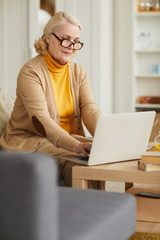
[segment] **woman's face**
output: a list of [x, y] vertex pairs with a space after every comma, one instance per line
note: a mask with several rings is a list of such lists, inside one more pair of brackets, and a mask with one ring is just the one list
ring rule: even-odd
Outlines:
[[[48, 36], [47, 36], [46, 40], [48, 44], [48, 51], [51, 56], [58, 64], [63, 65], [69, 61], [73, 56], [77, 50], [74, 50], [73, 48], [73, 44], [69, 47], [66, 48], [66, 47], [61, 46], [61, 42], [52, 34]], [[75, 42], [79, 41], [80, 37], [80, 28], [68, 22], [65, 23], [57, 28], [57, 30], [53, 33], [60, 39], [65, 39]]]

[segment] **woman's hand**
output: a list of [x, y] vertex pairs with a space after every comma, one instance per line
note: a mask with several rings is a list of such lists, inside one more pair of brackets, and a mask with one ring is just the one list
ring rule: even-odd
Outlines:
[[86, 156], [88, 156], [90, 152], [92, 144], [91, 142], [80, 142], [73, 147], [73, 152], [80, 153], [82, 153]]

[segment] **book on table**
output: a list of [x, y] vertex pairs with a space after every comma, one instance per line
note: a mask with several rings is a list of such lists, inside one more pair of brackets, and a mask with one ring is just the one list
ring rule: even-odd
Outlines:
[[150, 151], [145, 152], [141, 157], [142, 160], [140, 160], [144, 163], [145, 163], [160, 164], [160, 151], [159, 151], [154, 148], [153, 147], [153, 152], [152, 150]]
[[152, 171], [160, 171], [160, 164], [156, 164], [150, 163], [142, 162], [142, 160], [138, 160], [138, 168], [142, 170], [147, 172]]

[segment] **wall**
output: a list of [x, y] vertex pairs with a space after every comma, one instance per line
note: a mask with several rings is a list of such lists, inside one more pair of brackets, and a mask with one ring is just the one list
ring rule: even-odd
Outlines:
[[1, 51], [0, 60], [0, 70], [1, 74], [0, 81], [0, 87], [14, 96], [16, 95], [16, 86], [17, 76], [22, 65], [32, 57], [34, 53], [33, 46], [34, 40], [36, 35], [37, 23], [36, 18], [37, 20], [37, 10], [39, 2], [38, 0], [0, 0], [0, 30], [1, 34], [0, 41], [0, 53]]
[[130, 112], [132, 108], [132, 43], [132, 17], [133, 19], [132, 6], [133, 0], [115, 0], [114, 3], [114, 58], [114, 68], [113, 66], [114, 71], [113, 78], [114, 83], [113, 90], [114, 88], [113, 97], [113, 112]]

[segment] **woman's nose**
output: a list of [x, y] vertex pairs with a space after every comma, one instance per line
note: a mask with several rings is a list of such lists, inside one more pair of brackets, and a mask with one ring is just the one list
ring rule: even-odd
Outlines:
[[73, 43], [67, 48], [71, 49], [74, 49], [74, 43]]

